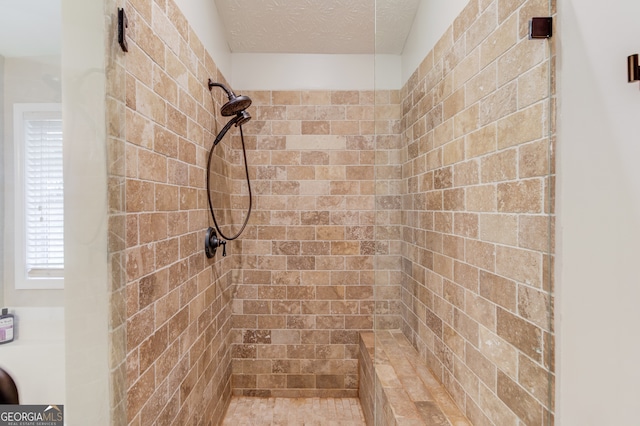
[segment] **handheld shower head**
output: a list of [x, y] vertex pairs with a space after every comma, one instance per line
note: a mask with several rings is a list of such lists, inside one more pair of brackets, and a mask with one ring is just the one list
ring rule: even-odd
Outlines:
[[212, 146], [216, 146], [222, 139], [231, 127], [234, 125], [237, 127], [248, 122], [251, 118], [250, 114], [243, 110], [236, 114], [236, 116], [227, 122], [223, 128], [216, 137]]
[[252, 101], [250, 97], [242, 95], [238, 96], [224, 85], [221, 83], [214, 82], [209, 78], [208, 85], [210, 91], [214, 86], [222, 88], [226, 93], [228, 97], [228, 102], [224, 104], [221, 108], [221, 114], [224, 116], [231, 116], [240, 113], [251, 105]]
[[242, 111], [236, 114], [236, 118], [237, 122], [235, 124], [236, 127], [240, 126], [251, 120], [251, 115], [243, 109]]

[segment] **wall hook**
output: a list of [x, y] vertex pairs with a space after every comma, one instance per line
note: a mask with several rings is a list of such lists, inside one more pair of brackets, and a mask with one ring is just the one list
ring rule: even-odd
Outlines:
[[628, 57], [628, 82], [640, 81], [640, 74], [639, 55], [635, 54]]
[[553, 17], [533, 17], [529, 23], [529, 39], [546, 39], [552, 37], [553, 33]]
[[128, 46], [126, 38], [126, 29], [128, 26], [128, 20], [125, 12], [123, 8], [118, 8], [118, 42], [124, 52], [128, 52]]

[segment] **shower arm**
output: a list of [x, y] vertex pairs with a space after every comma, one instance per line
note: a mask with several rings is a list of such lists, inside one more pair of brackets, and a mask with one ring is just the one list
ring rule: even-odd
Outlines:
[[235, 95], [231, 90], [224, 85], [220, 83], [214, 82], [209, 78], [208, 83], [208, 87], [210, 91], [211, 91], [213, 87], [219, 87], [223, 89], [226, 93], [229, 99], [231, 99], [236, 96]]

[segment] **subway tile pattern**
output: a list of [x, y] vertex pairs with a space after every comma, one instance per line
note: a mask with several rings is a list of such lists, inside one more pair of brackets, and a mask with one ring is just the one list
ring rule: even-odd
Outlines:
[[[130, 425], [171, 424], [208, 424], [212, 419], [221, 418], [231, 397], [231, 351], [227, 342], [231, 331], [231, 303], [237, 256], [205, 258], [203, 245], [205, 230], [210, 225], [206, 192], [207, 154], [214, 135], [225, 122], [218, 112], [223, 99], [223, 91], [210, 93], [207, 87], [207, 79], [224, 82], [224, 78], [174, 2], [170, 0], [129, 0], [124, 5], [128, 18], [128, 53], [121, 58], [122, 78], [116, 80], [123, 97], [114, 116], [124, 117], [123, 144], [113, 145], [121, 151], [122, 159], [119, 180], [111, 186], [114, 199], [123, 197], [122, 215], [117, 217], [126, 231], [120, 236], [124, 254], [122, 265], [126, 287], [121, 297], [124, 305], [121, 313], [126, 329], [123, 337], [126, 356], [126, 376], [120, 383], [126, 390], [125, 418]], [[212, 160], [218, 173], [211, 176], [227, 194], [234, 193], [239, 167], [236, 150], [220, 144]], [[235, 200], [228, 196], [218, 198], [221, 217], [236, 220]], [[232, 252], [238, 248], [231, 242], [227, 249]]]
[[526, 0], [501, 1], [471, 0], [402, 89], [403, 189], [403, 331], [470, 420], [476, 425], [544, 425], [553, 423], [553, 330], [552, 326], [553, 210], [554, 177], [552, 101], [553, 81], [549, 82], [550, 68], [554, 68], [553, 41], [527, 40], [528, 19], [549, 14], [548, 1]]
[[[385, 270], [386, 285], [376, 295], [376, 255], [389, 256], [398, 248], [377, 239], [376, 178], [386, 181], [401, 178], [399, 166], [390, 164], [396, 157], [387, 158], [381, 166], [377, 162], [375, 125], [382, 122], [389, 133], [398, 128], [400, 117], [399, 92], [344, 91], [246, 91], [254, 102], [250, 110], [256, 118], [245, 126], [245, 131], [255, 204], [253, 215], [242, 240], [241, 278], [234, 296], [232, 321], [233, 395], [295, 397], [355, 397], [358, 384], [357, 357], [358, 331], [373, 329], [376, 308], [380, 325], [400, 328], [400, 260]], [[399, 207], [400, 199], [397, 193], [391, 204]], [[389, 285], [389, 275], [395, 279], [395, 285]], [[398, 212], [386, 216], [400, 219]], [[399, 141], [399, 133], [392, 138]]]
[[360, 334], [360, 399], [367, 424], [385, 426], [397, 425], [470, 426], [470, 422], [461, 412], [443, 386], [435, 377], [401, 331], [380, 330]]
[[[201, 247], [205, 229], [210, 225], [205, 185], [208, 147], [225, 122], [218, 113], [224, 94], [207, 90], [206, 80], [226, 81], [172, 0], [123, 0], [129, 19], [129, 52], [121, 57], [112, 52], [108, 69], [110, 256], [112, 280], [113, 416], [132, 424], [195, 424], [221, 418], [232, 395], [276, 397], [355, 397], [358, 389], [358, 332], [373, 329], [401, 329], [468, 418], [477, 425], [550, 424], [553, 410], [553, 331], [548, 314], [552, 305], [554, 168], [552, 104], [546, 99], [554, 89], [547, 77], [554, 69], [553, 41], [526, 40], [526, 25], [532, 15], [548, 15], [546, 0], [471, 0], [401, 91], [251, 91], [253, 120], [244, 126], [254, 195], [254, 211], [242, 239], [228, 243], [229, 256], [207, 260]], [[248, 197], [238, 131], [234, 128], [216, 150], [212, 161], [213, 201], [225, 232], [233, 233], [244, 218]]]
[[233, 397], [221, 425], [283, 426], [304, 425], [315, 425], [366, 426], [358, 398], [266, 398], [244, 397]]

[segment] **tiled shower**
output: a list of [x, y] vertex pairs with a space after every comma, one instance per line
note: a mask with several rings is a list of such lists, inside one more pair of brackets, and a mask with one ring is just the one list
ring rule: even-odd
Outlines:
[[[551, 327], [553, 226], [553, 42], [527, 39], [528, 18], [536, 14], [550, 14], [548, 1], [471, 0], [401, 90], [356, 90], [242, 91], [253, 99], [252, 120], [244, 128], [254, 200], [253, 216], [241, 238], [226, 245], [227, 256], [204, 257], [204, 233], [210, 223], [206, 190], [206, 162], [211, 141], [224, 122], [217, 112], [224, 99], [206, 88], [206, 80], [227, 81], [173, 0], [138, 0], [122, 3], [129, 17], [129, 52], [124, 54], [113, 45], [108, 60], [109, 243], [111, 264], [112, 414], [119, 424], [214, 424], [221, 420], [232, 395], [290, 397], [321, 396], [358, 396], [358, 332], [375, 329], [401, 329], [473, 424], [550, 424], [553, 407], [553, 331]], [[216, 200], [225, 219], [239, 224], [248, 203], [238, 131], [216, 148]]]

